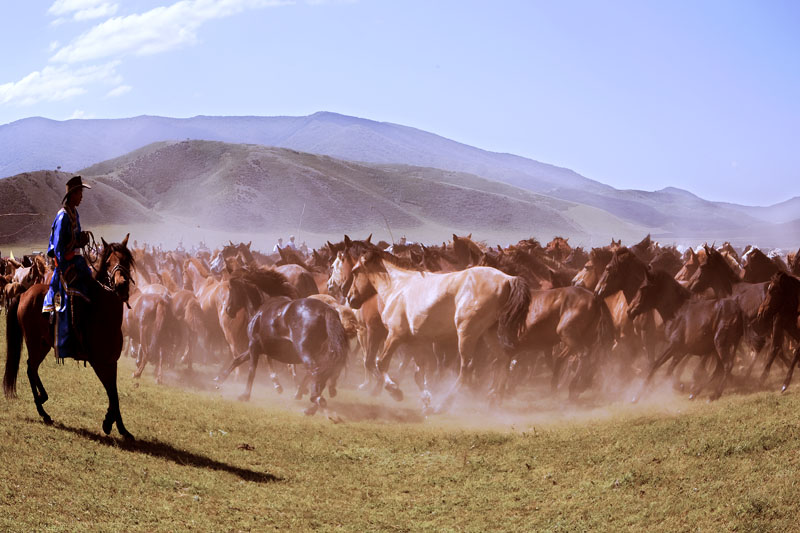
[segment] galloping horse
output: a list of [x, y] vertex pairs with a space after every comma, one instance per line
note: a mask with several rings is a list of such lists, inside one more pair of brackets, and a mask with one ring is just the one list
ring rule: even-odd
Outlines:
[[260, 355], [264, 355], [287, 364], [304, 364], [312, 377], [311, 406], [306, 410], [306, 414], [313, 415], [319, 407], [325, 407], [325, 399], [321, 396], [326, 384], [332, 397], [336, 394], [335, 383], [346, 361], [348, 341], [337, 311], [319, 300], [310, 298], [291, 299], [297, 293], [285, 277], [276, 271], [270, 270], [240, 272], [230, 278], [231, 294], [225, 311], [228, 315], [233, 316], [242, 309], [246, 309], [249, 322], [247, 327], [248, 345], [247, 350], [234, 359], [215, 380], [221, 383], [235, 368], [249, 359], [250, 368], [246, 390], [241, 399], [249, 399]]
[[[780, 323], [781, 328], [791, 335], [796, 341], [800, 343], [800, 279], [783, 272], [774, 274], [768, 286], [767, 294], [758, 311], [758, 318], [763, 319], [773, 318]], [[798, 343], [781, 390], [786, 391], [791, 381], [794, 369], [800, 359], [800, 345]]]
[[[483, 338], [492, 343], [492, 335], [483, 335], [497, 323], [497, 340], [502, 345], [495, 355], [502, 357], [505, 352], [506, 368], [511, 358], [506, 351], [516, 348], [524, 327], [531, 298], [530, 290], [523, 278], [509, 276], [491, 267], [474, 267], [451, 273], [430, 273], [410, 270], [399, 266], [397, 258], [385, 252], [373, 250], [362, 256], [351, 272], [352, 279], [347, 297], [350, 307], [358, 308], [376, 293], [384, 303], [381, 312], [382, 323], [388, 328], [388, 335], [377, 365], [377, 377], [381, 378], [387, 391], [396, 399], [402, 399], [402, 391], [388, 373], [392, 355], [402, 343], [422, 340], [433, 342], [457, 338], [460, 363], [458, 378], [447, 397], [447, 402], [465, 381], [465, 369], [473, 360], [477, 343]], [[504, 383], [494, 390], [503, 391]]]
[[[110, 433], [114, 423], [122, 436], [128, 439], [134, 439], [124, 426], [120, 412], [117, 385], [117, 363], [122, 349], [123, 341], [121, 329], [124, 303], [128, 300], [132, 269], [134, 265], [133, 257], [127, 247], [128, 235], [122, 242], [109, 244], [103, 240], [103, 247], [95, 280], [90, 286], [88, 295], [92, 302], [83, 318], [88, 326], [84, 335], [84, 343], [89, 363], [105, 388], [109, 399], [109, 406], [101, 428], [106, 434]], [[3, 383], [5, 395], [9, 398], [16, 396], [16, 383], [23, 338], [28, 349], [27, 373], [37, 411], [45, 423], [50, 424], [52, 420], [42, 407], [49, 398], [38, 374], [39, 366], [54, 344], [53, 330], [41, 308], [49, 285], [38, 284], [33, 286], [12, 303], [7, 318], [7, 355]]]
[[643, 282], [632, 301], [628, 312], [632, 319], [644, 312], [656, 309], [665, 321], [666, 348], [652, 364], [642, 387], [643, 392], [660, 366], [673, 357], [676, 364], [688, 354], [703, 356], [715, 354], [717, 363], [714, 373], [708, 381], [702, 385], [695, 383], [690, 399], [694, 397], [715, 378], [719, 377], [718, 387], [710, 398], [715, 399], [720, 397], [732, 368], [735, 351], [743, 334], [743, 319], [737, 302], [729, 298], [714, 300], [690, 300], [691, 293], [666, 272], [646, 270]]
[[722, 253], [711, 247], [703, 246], [706, 258], [699, 266], [689, 281], [688, 288], [693, 294], [711, 290], [715, 298], [733, 297], [742, 311], [745, 327], [745, 341], [754, 353], [746, 375], [749, 376], [760, 352], [772, 336], [772, 353], [763, 371], [761, 379], [764, 380], [768, 374], [772, 363], [778, 354], [782, 355], [782, 330], [779, 323], [774, 321], [768, 322], [758, 319], [759, 307], [766, 296], [768, 281], [756, 283], [742, 281], [739, 276]]

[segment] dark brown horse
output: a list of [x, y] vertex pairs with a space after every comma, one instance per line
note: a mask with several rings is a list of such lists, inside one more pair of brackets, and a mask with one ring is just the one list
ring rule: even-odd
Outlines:
[[722, 253], [711, 247], [704, 246], [705, 261], [701, 263], [689, 281], [688, 289], [694, 293], [712, 292], [714, 298], [732, 297], [738, 304], [742, 312], [745, 330], [745, 341], [752, 351], [752, 359], [746, 374], [749, 375], [760, 353], [772, 337], [772, 352], [762, 374], [762, 382], [766, 377], [777, 354], [782, 355], [782, 333], [778, 323], [758, 320], [758, 310], [766, 295], [768, 282], [752, 283], [741, 280]]
[[599, 350], [609, 350], [614, 340], [614, 325], [609, 311], [604, 301], [588, 290], [578, 287], [567, 287], [548, 290], [531, 290], [531, 301], [525, 325], [525, 335], [519, 339], [519, 350], [542, 351], [549, 352], [561, 345], [561, 351], [555, 355], [553, 363], [552, 387], [557, 386], [563, 364], [572, 356], [575, 360], [575, 367], [569, 385], [569, 395], [572, 400], [590, 385], [599, 361], [603, 355]]
[[789, 334], [798, 343], [782, 387], [782, 392], [787, 389], [791, 381], [794, 369], [800, 359], [800, 279], [783, 272], [775, 273], [768, 286], [767, 295], [760, 307], [758, 313], [759, 318], [768, 320], [772, 318], [780, 324], [782, 330]]
[[306, 414], [313, 415], [319, 407], [325, 408], [326, 403], [322, 395], [324, 388], [328, 384], [331, 397], [336, 394], [335, 383], [345, 364], [348, 350], [348, 341], [337, 311], [319, 300], [310, 298], [293, 299], [288, 295], [295, 295], [295, 290], [284, 276], [273, 270], [243, 271], [230, 278], [231, 291], [226, 310], [229, 316], [234, 316], [244, 308], [249, 319], [247, 330], [248, 349], [232, 361], [215, 380], [220, 384], [234, 368], [249, 360], [250, 366], [246, 391], [240, 398], [244, 400], [249, 399], [260, 355], [288, 364], [303, 364], [310, 375], [312, 384], [310, 399], [313, 405], [306, 410]]
[[[109, 406], [101, 428], [108, 435], [115, 423], [120, 434], [129, 439], [134, 438], [124, 426], [120, 412], [117, 385], [117, 364], [123, 344], [121, 328], [124, 302], [128, 300], [131, 278], [131, 270], [134, 266], [133, 257], [127, 247], [128, 236], [120, 243], [104, 243], [96, 279], [90, 286], [89, 295], [92, 303], [87, 310], [84, 344], [89, 363], [105, 388], [109, 399]], [[28, 350], [27, 373], [37, 411], [45, 423], [50, 424], [52, 420], [42, 407], [49, 397], [38, 374], [38, 368], [53, 345], [54, 336], [46, 314], [42, 313], [43, 301], [49, 286], [37, 283], [13, 302], [7, 317], [7, 355], [3, 383], [5, 395], [10, 398], [16, 396], [16, 383], [21, 354], [22, 342], [24, 338]]]
[[652, 364], [642, 387], [642, 393], [646, 389], [658, 368], [671, 358], [678, 362], [687, 355], [713, 356], [716, 362], [714, 374], [703, 384], [695, 382], [690, 398], [694, 397], [717, 377], [718, 384], [710, 399], [716, 399], [720, 397], [732, 369], [736, 349], [743, 334], [743, 322], [739, 305], [732, 299], [690, 300], [691, 293], [665, 272], [647, 270], [643, 282], [631, 303], [629, 314], [633, 319], [641, 313], [656, 309], [665, 321], [665, 334], [667, 346]]
[[786, 267], [779, 262], [771, 259], [758, 248], [753, 247], [742, 257], [742, 267], [743, 269], [742, 280], [751, 283], [768, 282], [774, 274], [780, 271], [787, 271]]

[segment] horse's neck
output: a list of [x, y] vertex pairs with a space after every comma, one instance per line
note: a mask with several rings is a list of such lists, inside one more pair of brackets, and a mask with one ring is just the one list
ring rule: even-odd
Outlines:
[[679, 283], [670, 277], [663, 276], [656, 305], [656, 307], [663, 320], [667, 321], [673, 318], [678, 311], [689, 299], [687, 292]]
[[370, 282], [379, 294], [385, 294], [392, 291], [396, 287], [400, 287], [415, 275], [419, 275], [418, 272], [406, 270], [386, 261], [382, 261], [386, 272], [369, 272], [369, 278]]
[[632, 301], [645, 276], [645, 265], [641, 261], [635, 260], [636, 261], [631, 261], [629, 271], [624, 276], [624, 280], [622, 290], [628, 303]]

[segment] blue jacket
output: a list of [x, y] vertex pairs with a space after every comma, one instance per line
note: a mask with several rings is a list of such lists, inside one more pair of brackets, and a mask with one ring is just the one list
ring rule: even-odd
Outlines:
[[[51, 280], [50, 287], [44, 302], [43, 311], [48, 312], [54, 310], [54, 300], [56, 294], [60, 294], [60, 305], [58, 311], [62, 311], [66, 303], [65, 294], [68, 288], [70, 293], [77, 292], [85, 296], [85, 286], [87, 278], [91, 278], [91, 272], [84, 258], [76, 253], [81, 229], [79, 216], [76, 210], [65, 206], [58, 212], [52, 226], [47, 255], [56, 259], [56, 269]], [[65, 282], [69, 287], [62, 286]]]

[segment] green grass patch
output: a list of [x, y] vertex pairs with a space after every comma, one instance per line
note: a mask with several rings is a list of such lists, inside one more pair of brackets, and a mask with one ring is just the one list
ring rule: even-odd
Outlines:
[[[744, 395], [731, 393], [712, 404], [675, 399], [671, 407], [614, 405], [582, 417], [539, 413], [515, 414], [512, 423], [503, 422], [480, 406], [451, 415], [423, 419], [411, 398], [400, 404], [346, 389], [329, 403], [346, 421], [336, 425], [323, 416], [305, 417], [300, 413], [306, 403], [278, 397], [265, 386], [246, 404], [232, 399], [243, 385], [235, 380], [226, 392], [154, 384], [150, 369], [138, 383], [130, 379], [131, 361], [123, 359], [119, 380], [123, 418], [138, 442], [131, 444], [101, 434], [100, 424], [106, 409], [106, 396], [91, 369], [75, 363], [57, 366], [51, 355], [40, 370], [51, 400], [45, 405], [56, 423], [47, 427], [38, 420], [24, 371], [20, 373], [17, 401], [0, 400], [0, 460], [4, 468], [0, 485], [0, 531], [268, 531], [272, 530], [411, 531], [708, 531], [786, 531], [795, 529], [800, 459], [800, 400], [797, 395], [767, 392]], [[0, 321], [0, 352], [4, 353], [4, 315]]]

